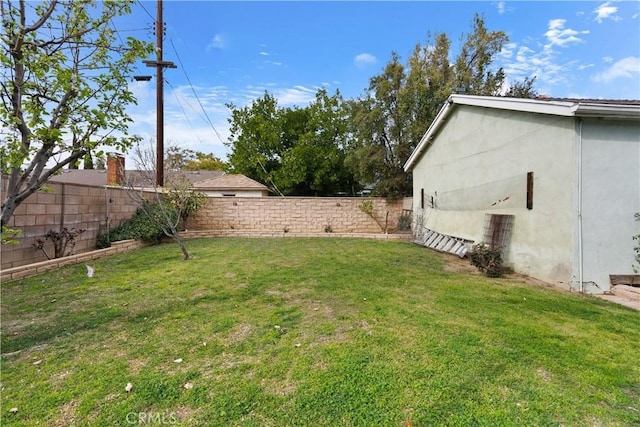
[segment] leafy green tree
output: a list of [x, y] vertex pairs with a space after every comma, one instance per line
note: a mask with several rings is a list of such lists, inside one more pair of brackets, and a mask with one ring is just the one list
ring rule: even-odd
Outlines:
[[168, 172], [173, 171], [185, 170], [194, 171], [199, 170], [222, 171], [228, 168], [228, 164], [211, 153], [205, 153], [173, 145], [166, 150], [165, 159], [165, 167]]
[[226, 145], [232, 149], [229, 157], [230, 171], [240, 173], [267, 185], [274, 186], [275, 173], [280, 166], [285, 147], [286, 140], [282, 138], [280, 118], [282, 114], [278, 107], [276, 98], [266, 92], [263, 97], [255, 100], [250, 106], [239, 108], [232, 104], [226, 105], [232, 111], [229, 119], [231, 135]]
[[538, 96], [538, 92], [534, 90], [534, 86], [536, 78], [535, 76], [530, 78], [526, 77], [521, 81], [517, 81], [510, 85], [508, 90], [504, 94], [505, 97], [523, 98], [534, 98]]
[[176, 145], [170, 145], [166, 150], [164, 164], [166, 172], [174, 171], [183, 170], [188, 162], [195, 159], [195, 152], [192, 150], [180, 147]]
[[216, 156], [212, 153], [195, 152], [195, 158], [187, 162], [185, 166], [185, 170], [200, 170], [217, 171], [221, 171], [227, 169], [228, 164]]
[[494, 70], [492, 66], [496, 55], [501, 51], [504, 44], [508, 42], [508, 37], [503, 31], [488, 31], [485, 26], [483, 17], [475, 13], [473, 20], [473, 32], [463, 40], [461, 50], [455, 62], [455, 79], [456, 87], [461, 89], [467, 94], [491, 96], [499, 95], [505, 80], [505, 74], [502, 68]]
[[[325, 89], [320, 89], [316, 94], [316, 99], [305, 110], [287, 110], [284, 115], [289, 126], [283, 126], [283, 132], [290, 135], [297, 134], [297, 142], [286, 144], [290, 147], [282, 159], [282, 166], [275, 175], [284, 193], [295, 195], [328, 195], [353, 192], [355, 180], [344, 164], [348, 132], [348, 110], [339, 92], [330, 97]], [[301, 120], [287, 120], [293, 115]]]
[[0, 114], [2, 170], [8, 174], [8, 186], [2, 202], [1, 224], [5, 225], [22, 202], [65, 166], [76, 164], [89, 153], [100, 154], [100, 147], [112, 147], [124, 152], [137, 138], [127, 135], [128, 124], [132, 121], [125, 111], [127, 105], [136, 101], [128, 86], [129, 76], [136, 61], [152, 53], [152, 45], [132, 38], [122, 42], [109, 23], [113, 18], [129, 13], [133, 0], [96, 2], [87, 0], [31, 2], [2, 0], [0, 6], [2, 31], [0, 35], [0, 71], [2, 78], [0, 85]]
[[[412, 194], [412, 176], [404, 172], [403, 166], [444, 103], [454, 91], [459, 90], [472, 95], [500, 95], [504, 89], [506, 76], [503, 70], [494, 66], [494, 59], [508, 40], [504, 31], [487, 31], [482, 17], [476, 14], [473, 19], [472, 32], [461, 39], [461, 50], [452, 65], [450, 59], [450, 40], [446, 34], [440, 33], [429, 37], [425, 46], [416, 45], [406, 65], [402, 64], [398, 55], [394, 53], [381, 74], [373, 77], [365, 95], [350, 103], [352, 135], [347, 163], [360, 181], [374, 185], [373, 194], [389, 197], [394, 197]], [[527, 97], [535, 96], [533, 89], [534, 78], [514, 83], [505, 95]]]
[[331, 97], [324, 88], [316, 92], [316, 99], [307, 107], [279, 108], [276, 99], [267, 93], [250, 106], [239, 109], [232, 105], [231, 136], [228, 146], [232, 149], [229, 158], [231, 171], [241, 173], [273, 187], [277, 193], [292, 195], [316, 195], [321, 196], [354, 191], [355, 182], [353, 175], [345, 165], [344, 160], [349, 128], [348, 123], [349, 116], [347, 106], [338, 91]]
[[392, 53], [392, 58], [386, 66], [382, 75], [371, 78], [367, 96], [351, 103], [351, 118], [355, 136], [347, 162], [354, 170], [357, 177], [365, 183], [376, 184], [375, 193], [391, 197], [404, 195], [409, 192], [411, 187], [411, 177], [406, 175], [402, 169], [403, 159], [410, 153], [411, 145], [406, 139], [404, 131], [411, 118], [407, 114], [407, 110], [401, 106], [403, 89], [406, 84], [407, 77], [405, 69], [396, 53]]

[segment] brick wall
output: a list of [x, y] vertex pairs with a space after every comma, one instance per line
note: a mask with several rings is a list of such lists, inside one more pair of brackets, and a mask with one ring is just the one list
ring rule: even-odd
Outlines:
[[189, 230], [252, 230], [259, 232], [323, 233], [330, 228], [332, 233], [382, 233], [382, 228], [371, 216], [363, 212], [359, 207], [365, 200], [372, 200], [374, 215], [383, 227], [387, 221], [387, 232], [397, 232], [399, 218], [404, 210], [411, 210], [411, 199], [403, 199], [392, 201], [381, 199], [345, 198], [280, 197], [250, 198], [235, 197], [233, 198], [208, 198], [205, 206], [189, 219]]
[[[411, 198], [389, 202], [383, 199], [288, 197], [235, 198], [209, 198], [202, 209], [189, 219], [189, 231], [219, 231], [218, 235], [226, 234], [263, 236], [283, 233], [312, 235], [323, 234], [330, 230], [332, 234], [364, 233], [375, 234], [382, 233], [382, 229], [373, 218], [360, 210], [359, 206], [366, 200], [372, 200], [374, 215], [384, 228], [386, 220], [388, 233], [397, 231], [399, 218], [404, 210], [411, 210]], [[73, 184], [49, 183], [46, 191], [37, 191], [19, 206], [7, 225], [23, 232], [18, 245], [1, 245], [0, 250], [1, 270], [46, 261], [46, 256], [32, 247], [32, 243], [46, 234], [49, 230], [60, 231], [62, 227], [87, 229], [80, 235], [74, 250], [76, 254], [95, 250], [96, 237], [107, 229], [107, 219], [112, 227], [133, 215], [137, 207], [124, 189], [117, 187], [100, 187]], [[46, 242], [46, 250], [53, 257], [53, 243]], [[2, 195], [6, 187], [6, 179], [2, 180]]]
[[[31, 246], [36, 239], [41, 238], [50, 230], [59, 231], [63, 227], [87, 230], [78, 237], [74, 252], [78, 253], [94, 250], [97, 235], [106, 230], [108, 218], [111, 225], [117, 225], [123, 220], [129, 218], [136, 210], [136, 205], [129, 197], [124, 189], [115, 187], [100, 187], [72, 184], [48, 183], [45, 190], [36, 191], [17, 208], [7, 227], [21, 230], [23, 234], [19, 241], [19, 245], [4, 245], [0, 246], [1, 267], [5, 269], [47, 260], [45, 255]], [[49, 240], [45, 246], [48, 253], [53, 257], [53, 245]], [[7, 183], [3, 178], [2, 183], [2, 193], [4, 196]]]

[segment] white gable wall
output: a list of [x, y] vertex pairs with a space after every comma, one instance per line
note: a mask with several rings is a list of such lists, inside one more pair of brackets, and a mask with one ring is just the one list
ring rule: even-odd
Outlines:
[[[585, 292], [600, 293], [609, 290], [609, 274], [633, 274], [634, 253], [632, 236], [640, 233], [640, 221], [635, 221], [633, 214], [640, 211], [640, 122], [634, 121], [592, 119], [586, 118], [582, 120], [581, 133], [582, 150], [578, 145], [578, 154], [576, 158], [576, 170], [582, 173], [576, 177], [576, 184], [581, 178], [582, 186], [576, 185], [575, 211], [582, 210], [582, 224], [576, 220], [574, 231], [575, 238], [574, 270], [578, 276], [582, 273]], [[580, 251], [580, 239], [582, 243], [582, 251]], [[580, 260], [582, 255], [582, 271]], [[580, 123], [578, 129], [580, 135]]]
[[[482, 240], [485, 214], [507, 214], [515, 216], [509, 250], [505, 261], [517, 271], [557, 284], [568, 286], [572, 279], [574, 202], [573, 196], [576, 130], [574, 118], [458, 105], [447, 118], [431, 145], [413, 168], [414, 196], [414, 219], [439, 232], [469, 239], [478, 242]], [[534, 171], [533, 210], [526, 209], [526, 173]], [[425, 210], [420, 208], [422, 188], [425, 195]], [[434, 197], [436, 209], [428, 208], [430, 196]]]

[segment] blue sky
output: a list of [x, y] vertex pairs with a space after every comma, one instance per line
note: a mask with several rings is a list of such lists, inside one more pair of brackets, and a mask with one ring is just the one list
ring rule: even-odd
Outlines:
[[[416, 44], [426, 45], [429, 34], [446, 33], [452, 41], [452, 61], [457, 54], [460, 37], [470, 31], [474, 13], [483, 14], [488, 30], [503, 30], [510, 39], [497, 59], [497, 66], [504, 67], [509, 81], [537, 75], [536, 88], [539, 93], [555, 97], [640, 99], [640, 1], [422, 1], [400, 2], [331, 1], [235, 2], [164, 0], [165, 29], [164, 60], [173, 61], [179, 68], [165, 70], [165, 146], [176, 145], [226, 158], [229, 149], [222, 144], [229, 136], [227, 102], [244, 107], [267, 92], [277, 97], [280, 106], [308, 105], [318, 89], [324, 87], [332, 94], [339, 89], [344, 98], [356, 98], [364, 93], [371, 77], [380, 74], [395, 51], [405, 63]], [[155, 138], [155, 81], [132, 82], [131, 86], [140, 104], [128, 110], [136, 122], [129, 130], [151, 140]], [[157, 1], [142, 1], [134, 5], [132, 14], [114, 24], [123, 37], [131, 35], [151, 41], [156, 40], [151, 30], [156, 16]], [[139, 73], [153, 75], [155, 71], [140, 64]]]

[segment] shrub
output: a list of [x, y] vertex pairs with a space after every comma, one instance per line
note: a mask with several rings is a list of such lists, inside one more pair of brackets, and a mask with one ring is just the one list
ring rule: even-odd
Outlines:
[[108, 233], [102, 234], [97, 237], [96, 245], [99, 249], [103, 248], [110, 247], [112, 242], [131, 239], [147, 241], [153, 243], [159, 243], [166, 234], [163, 228], [164, 223], [162, 220], [165, 212], [169, 214], [173, 220], [177, 219], [178, 214], [177, 210], [167, 203], [163, 205], [156, 203], [145, 202], [145, 206], [138, 208], [134, 215], [130, 219], [111, 229]]
[[400, 217], [398, 223], [398, 230], [401, 231], [409, 231], [411, 230], [412, 218], [412, 212], [410, 211], [403, 211], [403, 212]]
[[49, 260], [52, 258], [45, 248], [46, 241], [50, 240], [54, 246], [54, 253], [53, 258], [60, 258], [66, 256], [72, 255], [75, 247], [76, 241], [79, 235], [86, 231], [85, 229], [78, 229], [65, 227], [59, 232], [51, 230], [45, 235], [45, 239], [36, 239], [31, 245], [37, 250], [41, 250]]
[[489, 245], [482, 243], [473, 246], [472, 251], [470, 255], [471, 263], [487, 276], [490, 277], [501, 277], [503, 273], [503, 261], [501, 252], [501, 248], [493, 248]]

